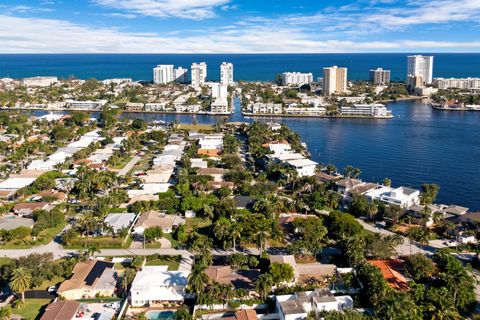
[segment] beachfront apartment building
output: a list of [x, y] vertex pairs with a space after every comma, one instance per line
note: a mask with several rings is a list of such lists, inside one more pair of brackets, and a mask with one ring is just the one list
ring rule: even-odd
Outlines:
[[373, 69], [369, 70], [369, 80], [375, 84], [386, 84], [390, 83], [391, 70], [385, 70], [381, 68], [376, 68], [378, 69]]
[[433, 56], [412, 55], [407, 57], [408, 60], [407, 65], [407, 78], [410, 77], [421, 76], [423, 80], [424, 84], [431, 84], [433, 80]]
[[57, 77], [43, 76], [44, 77], [40, 76], [36, 77], [32, 77], [24, 78], [22, 82], [25, 86], [30, 87], [47, 87], [52, 85], [58, 82], [58, 78]]
[[291, 104], [289, 105], [283, 109], [285, 114], [291, 115], [308, 116], [320, 116], [325, 114], [326, 112], [326, 108], [321, 106], [316, 107], [312, 106], [299, 105], [295, 104]]
[[188, 79], [188, 70], [184, 68], [180, 67], [174, 69], [174, 81], [178, 83], [184, 84], [187, 83]]
[[347, 88], [347, 68], [340, 68], [336, 66], [328, 67], [323, 68], [323, 94], [326, 96], [336, 93], [342, 93], [346, 92]]
[[159, 65], [153, 69], [153, 73], [154, 83], [159, 84], [165, 84], [170, 83], [174, 81], [174, 66], [172, 65]]
[[220, 67], [220, 83], [224, 85], [230, 85], [234, 83], [233, 76], [233, 64], [231, 63], [223, 62]]
[[204, 85], [206, 80], [207, 74], [207, 65], [204, 61], [200, 63], [192, 63], [191, 68], [191, 85], [194, 87], [199, 87]]
[[445, 89], [453, 88], [466, 89], [480, 89], [480, 78], [472, 78], [468, 77], [470, 78], [437, 78], [433, 79], [433, 84], [436, 88], [444, 90]]
[[286, 86], [291, 85], [301, 85], [308, 84], [312, 82], [313, 82], [313, 74], [311, 73], [290, 72], [289, 72], [285, 72], [281, 74], [282, 80], [282, 85]]
[[161, 101], [150, 103], [146, 103], [144, 108], [146, 112], [147, 111], [159, 111], [174, 110], [172, 109], [174, 108], [169, 106], [169, 101], [167, 100], [163, 100], [165, 101]]
[[384, 118], [388, 118], [392, 117], [391, 110], [387, 109], [384, 105], [380, 104], [353, 104], [352, 106], [348, 106], [348, 105], [340, 107], [340, 114], [343, 116], [349, 116], [356, 117], [354, 116], [365, 117]]

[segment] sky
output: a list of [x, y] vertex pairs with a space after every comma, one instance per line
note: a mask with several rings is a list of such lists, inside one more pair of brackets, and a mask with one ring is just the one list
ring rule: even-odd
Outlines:
[[366, 52], [480, 52], [480, 0], [273, 0], [0, 0], [0, 53], [309, 53]]

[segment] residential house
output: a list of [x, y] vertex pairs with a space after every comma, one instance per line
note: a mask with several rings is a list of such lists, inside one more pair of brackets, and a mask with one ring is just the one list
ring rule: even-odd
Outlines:
[[306, 159], [289, 160], [288, 159], [287, 164], [292, 167], [296, 170], [299, 177], [312, 176], [314, 176], [316, 172], [316, 168], [318, 164], [317, 162], [304, 158]]
[[342, 311], [353, 308], [353, 299], [349, 296], [334, 296], [332, 292], [327, 288], [315, 289], [314, 291], [300, 292], [290, 295], [280, 295], [276, 296], [276, 307], [278, 314], [280, 320], [291, 320], [306, 319], [309, 313], [313, 312], [318, 316], [319, 313], [323, 311]]
[[306, 283], [310, 284], [313, 283], [322, 282], [336, 274], [336, 265], [332, 264], [324, 264], [316, 262], [312, 263], [297, 263], [295, 257], [292, 255], [270, 255], [269, 257], [270, 263], [283, 263], [288, 264], [293, 267], [294, 273], [294, 283]]
[[116, 276], [116, 272], [114, 269], [114, 263], [96, 260], [89, 260], [91, 261], [77, 263], [74, 268], [72, 277], [61, 284], [57, 291], [58, 295], [67, 300], [90, 299], [98, 296], [109, 297], [114, 294], [117, 283]]
[[230, 284], [236, 289], [246, 289], [251, 290], [255, 289], [255, 282], [258, 278], [260, 274], [260, 270], [256, 269], [244, 270], [233, 271], [230, 266], [210, 266], [204, 271], [211, 281], [221, 284]]
[[32, 216], [33, 212], [37, 210], [49, 210], [51, 207], [49, 203], [47, 202], [20, 202], [22, 203], [17, 203], [13, 208], [12, 210], [16, 215], [21, 216]]
[[223, 181], [224, 169], [220, 168], [199, 168], [197, 171], [197, 175], [202, 176], [209, 176], [213, 177], [213, 181], [216, 182], [221, 182]]
[[368, 263], [379, 268], [384, 278], [387, 282], [391, 288], [402, 291], [408, 290], [409, 288], [407, 281], [400, 271], [403, 269], [403, 263], [399, 260], [369, 260]]
[[156, 227], [161, 227], [164, 233], [171, 233], [175, 227], [185, 223], [185, 219], [178, 215], [168, 215], [162, 212], [152, 210], [147, 212], [143, 213], [137, 221], [135, 225], [134, 230], [137, 235], [143, 235], [144, 230], [149, 228]]
[[380, 198], [380, 200], [386, 203], [402, 207], [407, 208], [415, 204], [420, 204], [420, 191], [414, 189], [403, 187], [399, 187], [387, 193], [382, 195]]
[[111, 213], [106, 216], [104, 221], [107, 225], [111, 227], [114, 233], [118, 233], [119, 232], [123, 229], [125, 228], [129, 228], [135, 219], [136, 215], [135, 213]]
[[78, 311], [80, 307], [81, 303], [77, 301], [65, 301], [57, 300], [57, 301], [50, 303], [46, 308], [40, 320], [72, 320], [77, 319]]
[[182, 302], [187, 295], [185, 291], [188, 281], [189, 272], [185, 271], [168, 271], [168, 266], [145, 266], [136, 275], [131, 286], [129, 298], [130, 302], [133, 307], [151, 306], [163, 302]]

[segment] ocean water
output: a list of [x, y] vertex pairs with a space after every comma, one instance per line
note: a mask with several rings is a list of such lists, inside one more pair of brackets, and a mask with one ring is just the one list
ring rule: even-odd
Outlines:
[[[368, 79], [368, 69], [380, 67], [392, 70], [392, 80], [401, 80], [405, 79], [406, 69], [407, 53], [392, 53], [372, 54], [367, 54], [34, 54], [6, 54], [0, 55], [0, 77], [9, 77], [18, 78], [41, 75], [59, 76], [64, 78], [73, 77], [85, 79], [93, 77], [100, 79], [127, 77], [136, 80], [153, 80], [152, 68], [159, 64], [173, 64], [177, 66], [182, 66], [189, 69], [192, 62], [198, 62], [205, 61], [208, 65], [207, 76], [208, 80], [219, 80], [219, 65], [224, 61], [233, 62], [235, 80], [262, 81], [273, 80], [276, 74], [289, 71], [312, 72], [315, 79], [321, 75], [323, 67], [336, 65], [348, 68], [348, 78], [352, 80]], [[460, 54], [432, 53], [434, 57], [434, 77], [480, 77], [480, 54]]]
[[[138, 117], [148, 121], [161, 120], [168, 122], [175, 120], [184, 123], [190, 123], [195, 120], [198, 124], [213, 124], [226, 118], [230, 121], [272, 121], [284, 123], [299, 133], [308, 146], [314, 160], [324, 164], [333, 163], [341, 170], [349, 164], [362, 169], [361, 178], [366, 181], [380, 182], [386, 177], [390, 178], [394, 186], [406, 186], [420, 189], [421, 183], [437, 183], [441, 188], [437, 202], [447, 204], [456, 204], [468, 207], [473, 210], [480, 210], [480, 179], [478, 175], [480, 171], [480, 112], [447, 112], [434, 110], [421, 100], [392, 102], [388, 106], [396, 116], [392, 119], [335, 119], [262, 117], [248, 118], [242, 117], [237, 103], [236, 112], [231, 117], [198, 115], [149, 114], [128, 113], [123, 116], [130, 118]], [[43, 110], [36, 115], [45, 114]]]

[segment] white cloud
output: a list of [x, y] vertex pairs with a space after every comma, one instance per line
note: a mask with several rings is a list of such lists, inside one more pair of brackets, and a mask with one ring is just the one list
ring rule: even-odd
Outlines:
[[96, 4], [107, 7], [142, 15], [163, 18], [172, 17], [195, 20], [201, 20], [214, 17], [216, 8], [224, 6], [231, 1], [229, 0], [91, 0]]
[[290, 27], [247, 26], [240, 28], [217, 29], [213, 31], [206, 31], [195, 36], [172, 33], [163, 36], [155, 33], [127, 33], [114, 28], [96, 28], [75, 24], [60, 20], [16, 17], [5, 15], [0, 15], [0, 44], [0, 52], [5, 53], [304, 53], [327, 52], [367, 52], [371, 51], [398, 52], [447, 51], [480, 51], [480, 41], [465, 42], [445, 41], [418, 41], [409, 39], [398, 41], [359, 41], [341, 40], [329, 37], [321, 40], [314, 35], [306, 34], [303, 29]]
[[135, 14], [121, 13], [109, 13], [107, 14], [103, 14], [103, 16], [113, 17], [129, 19], [133, 19], [137, 17]]

